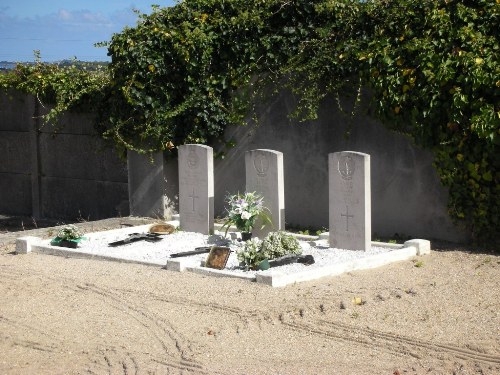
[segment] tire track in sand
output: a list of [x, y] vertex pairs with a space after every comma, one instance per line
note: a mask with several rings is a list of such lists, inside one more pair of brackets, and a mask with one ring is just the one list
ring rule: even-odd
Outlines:
[[[121, 348], [109, 346], [105, 349], [96, 348], [88, 350], [86, 354], [90, 360], [85, 371], [92, 373], [125, 374], [123, 375], [148, 373], [153, 372], [175, 374], [211, 374], [212, 372], [204, 369], [202, 365], [189, 358], [193, 355], [189, 341], [183, 337], [164, 319], [141, 305], [139, 292], [133, 293], [138, 302], [134, 302], [125, 294], [133, 294], [129, 291], [99, 287], [90, 283], [81, 283], [71, 278], [59, 276], [55, 277], [39, 271], [33, 270], [27, 271], [5, 266], [0, 274], [0, 281], [13, 284], [27, 276], [35, 279], [49, 289], [52, 283], [55, 288], [63, 288], [75, 294], [91, 293], [102, 302], [117, 312], [117, 319], [122, 314], [127, 315], [143, 327], [146, 336], [160, 343], [163, 355], [155, 356], [150, 353], [132, 353]], [[59, 352], [63, 349], [64, 343], [68, 343], [68, 337], [59, 337], [34, 326], [17, 322], [4, 316], [0, 316], [0, 324], [15, 326], [25, 332], [30, 332], [31, 337], [44, 337], [45, 344], [32, 339], [24, 340], [15, 337], [12, 343], [36, 350]], [[78, 342], [69, 340], [72, 345], [79, 346]], [[5, 336], [4, 340], [11, 339]]]
[[[421, 358], [420, 351], [424, 350], [432, 355], [446, 354], [459, 359], [476, 361], [491, 365], [500, 365], [500, 356], [475, 351], [451, 345], [437, 343], [367, 328], [363, 328], [338, 322], [322, 320], [311, 320], [309, 324], [283, 321], [284, 314], [280, 314], [272, 320], [278, 320], [284, 325], [293, 329], [307, 332], [343, 341], [354, 342], [360, 345], [371, 348], [376, 347], [397, 354]], [[147, 295], [153, 299], [159, 300], [168, 303], [190, 306], [195, 306], [201, 309], [233, 315], [243, 320], [258, 320], [259, 322], [269, 320], [269, 313], [256, 310], [244, 310], [238, 307], [226, 306], [216, 303], [205, 303], [178, 297], [163, 297], [151, 292]]]
[[[174, 328], [168, 321], [144, 307], [133, 301], [120, 290], [115, 290], [94, 285], [89, 283], [67, 286], [77, 292], [90, 292], [94, 294], [105, 303], [117, 311], [121, 314], [125, 314], [140, 324], [149, 337], [160, 343], [165, 357], [157, 358], [149, 358], [148, 360], [165, 367], [161, 370], [168, 370], [171, 374], [172, 371], [181, 373], [186, 372], [197, 374], [208, 374], [201, 364], [191, 359], [194, 353], [191, 348], [189, 341], [178, 332]], [[122, 353], [114, 355], [112, 351], [107, 351], [104, 360], [110, 369], [124, 368], [122, 374], [129, 374], [129, 366], [127, 366], [122, 357]], [[140, 367], [141, 371], [143, 365], [149, 366], [139, 359], [134, 357], [128, 352], [129, 360], [134, 364], [135, 372], [138, 373]]]
[[384, 350], [388, 350], [400, 354], [409, 355], [417, 358], [421, 358], [419, 352], [423, 349], [429, 354], [438, 357], [443, 354], [469, 361], [475, 361], [490, 365], [500, 366], [500, 355], [495, 355], [482, 353], [466, 349], [451, 345], [437, 343], [396, 334], [379, 331], [369, 328], [363, 328], [342, 323], [323, 320], [318, 320], [310, 323], [302, 323], [282, 321], [282, 323], [295, 331], [302, 331], [321, 336], [337, 340], [355, 342], [361, 345], [371, 347], [377, 347]]
[[[322, 320], [310, 320], [306, 322], [296, 322], [293, 317], [290, 321], [282, 319], [285, 313], [270, 316], [268, 312], [256, 310], [244, 310], [238, 307], [227, 306], [215, 303], [206, 303], [179, 297], [159, 295], [152, 292], [146, 292], [146, 297], [167, 303], [182, 305], [236, 316], [241, 319], [260, 322], [271, 318], [294, 331], [301, 331], [335, 340], [350, 342], [366, 347], [374, 347], [397, 354], [421, 358], [420, 352], [424, 350], [426, 354], [441, 359], [443, 354], [459, 359], [479, 362], [500, 367], [500, 356], [495, 354], [487, 354], [451, 345], [438, 343], [382, 331], [337, 322]], [[145, 297], [136, 290], [98, 287], [92, 284], [78, 285], [73, 279], [63, 278], [67, 287], [77, 292], [87, 291], [97, 294], [101, 300], [123, 313], [125, 307], [125, 312], [136, 320], [160, 342], [168, 359], [151, 359], [156, 363], [164, 366], [174, 371], [185, 371], [202, 374], [206, 372], [201, 365], [188, 359], [192, 353], [188, 341], [184, 338], [165, 320], [136, 303], [131, 301], [131, 296], [137, 300]], [[26, 273], [3, 268], [0, 278], [4, 277], [11, 280]], [[108, 360], [115, 367], [122, 359], [113, 355], [111, 359], [108, 352]], [[138, 370], [132, 370], [132, 366], [121, 366], [126, 368], [121, 373], [128, 374]], [[53, 282], [60, 285], [62, 278], [52, 278]], [[168, 340], [164, 338], [158, 332], [165, 334]], [[129, 360], [134, 362], [134, 358], [129, 356]], [[173, 358], [180, 357], [179, 361]]]

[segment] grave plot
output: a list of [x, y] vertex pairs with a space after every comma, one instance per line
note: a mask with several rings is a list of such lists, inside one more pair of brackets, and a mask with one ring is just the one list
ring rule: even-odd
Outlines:
[[[329, 187], [329, 232], [319, 237], [298, 237], [304, 259], [293, 257], [270, 262], [274, 266], [266, 270], [254, 271], [245, 270], [240, 265], [237, 255], [243, 248], [244, 243], [237, 240], [241, 233], [231, 232], [226, 239], [220, 225], [214, 225], [214, 201], [213, 150], [208, 146], [189, 144], [179, 146], [179, 220], [167, 223], [175, 227], [181, 226], [182, 230], [170, 234], [153, 232], [150, 225], [89, 234], [74, 249], [51, 245], [49, 240], [27, 237], [18, 239], [16, 249], [18, 253], [39, 252], [56, 255], [100, 258], [110, 260], [139, 263], [164, 267], [168, 270], [182, 272], [187, 271], [217, 276], [234, 277], [274, 286], [281, 286], [362, 269], [367, 269], [425, 254], [430, 251], [430, 242], [425, 240], [411, 240], [402, 245], [371, 242], [371, 210], [370, 155], [358, 152], [345, 151], [328, 154]], [[283, 230], [285, 222], [283, 155], [279, 151], [262, 149], [248, 151], [245, 156], [246, 172], [246, 191], [260, 193], [271, 218], [272, 228], [262, 228], [250, 221], [249, 202], [238, 202], [236, 214], [239, 218], [236, 222], [240, 231], [251, 232], [262, 239], [271, 231]], [[255, 247], [247, 255], [246, 261], [254, 267], [262, 249]], [[219, 267], [215, 267], [210, 260], [215, 260]], [[246, 229], [251, 222], [252, 230]]]
[[[243, 246], [237, 240], [238, 233], [229, 232], [227, 237], [216, 229], [214, 235], [205, 235], [200, 233], [177, 231], [171, 234], [161, 236], [161, 241], [151, 242], [140, 239], [115, 246], [108, 246], [113, 242], [125, 240], [135, 234], [143, 235], [147, 234], [151, 225], [119, 229], [103, 232], [85, 234], [85, 238], [76, 249], [54, 246], [49, 241], [34, 237], [22, 237], [17, 240], [16, 250], [19, 254], [32, 252], [69, 257], [82, 257], [143, 264], [163, 267], [170, 271], [191, 272], [208, 275], [239, 278], [278, 287], [299, 282], [314, 280], [323, 277], [338, 275], [347, 272], [378, 267], [393, 262], [408, 259], [417, 255], [422, 255], [430, 252], [430, 243], [424, 240], [411, 240], [402, 245], [373, 242], [371, 248], [366, 251], [343, 250], [328, 247], [327, 232], [321, 237], [298, 238], [303, 251], [302, 255], [312, 255], [315, 263], [310, 265], [295, 263], [274, 267], [264, 271], [246, 271], [240, 267], [235, 253]], [[205, 267], [208, 251], [213, 246], [228, 246], [231, 251], [225, 268], [221, 270]], [[197, 248], [208, 249], [200, 254], [180, 257], [171, 257], [175, 254], [188, 251], [193, 251]], [[168, 223], [178, 227], [179, 221], [173, 221]]]

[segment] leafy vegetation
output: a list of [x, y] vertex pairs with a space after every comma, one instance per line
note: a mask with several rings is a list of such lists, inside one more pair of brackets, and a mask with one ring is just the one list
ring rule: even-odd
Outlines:
[[141, 15], [137, 26], [115, 34], [107, 46], [112, 60], [107, 72], [78, 72], [71, 67], [55, 68], [42, 64], [31, 66], [19, 65], [14, 73], [0, 76], [0, 86], [17, 88], [56, 103], [48, 119], [66, 110], [94, 100], [99, 116], [99, 130], [120, 148], [146, 152], [156, 150], [175, 152], [175, 146], [186, 143], [208, 143], [220, 138], [228, 124], [243, 124], [253, 110], [252, 106], [275, 92], [288, 88], [297, 95], [298, 105], [292, 115], [302, 120], [315, 119], [323, 97], [330, 95], [338, 97], [350, 94], [355, 98], [354, 106], [344, 112], [354, 117], [362, 99], [369, 99], [371, 113], [392, 129], [412, 137], [417, 145], [431, 149], [435, 156], [435, 165], [443, 184], [450, 189], [449, 210], [451, 216], [468, 227], [478, 241], [497, 238], [500, 225], [500, 155], [499, 151], [500, 137], [500, 0], [368, 0], [288, 0], [186, 0], [171, 8], [155, 7], [151, 15]]
[[35, 96], [42, 106], [51, 105], [45, 117], [46, 123], [52, 123], [65, 112], [69, 110], [92, 110], [98, 106], [103, 97], [102, 93], [109, 84], [109, 75], [104, 64], [77, 62], [70, 63], [66, 61], [61, 64], [53, 64], [41, 63], [40, 51], [35, 51], [35, 63], [23, 64], [17, 64], [13, 71], [0, 75], [0, 87], [5, 89], [14, 88]]

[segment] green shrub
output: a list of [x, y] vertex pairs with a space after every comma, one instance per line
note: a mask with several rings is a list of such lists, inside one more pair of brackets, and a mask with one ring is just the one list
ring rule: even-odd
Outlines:
[[298, 241], [295, 237], [285, 232], [281, 231], [275, 232], [270, 232], [263, 240], [261, 245], [262, 251], [266, 254], [268, 259], [273, 259], [287, 255], [292, 254], [299, 254], [303, 251]]

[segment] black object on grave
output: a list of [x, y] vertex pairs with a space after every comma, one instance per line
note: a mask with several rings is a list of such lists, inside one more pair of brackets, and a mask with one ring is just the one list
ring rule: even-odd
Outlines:
[[314, 257], [311, 255], [303, 255], [293, 256], [287, 255], [282, 257], [274, 259], [269, 261], [270, 267], [276, 267], [295, 263], [299, 263], [307, 265], [311, 265], [315, 263]]
[[131, 233], [133, 234], [129, 234], [129, 236], [124, 239], [112, 242], [108, 244], [108, 246], [113, 247], [119, 246], [139, 241], [156, 242], [161, 241], [162, 239], [159, 234], [155, 233]]
[[172, 258], [181, 257], [195, 255], [199, 254], [210, 253], [210, 251], [212, 247], [198, 247], [194, 249], [196, 250], [183, 252], [178, 253], [174, 253], [169, 256]]

